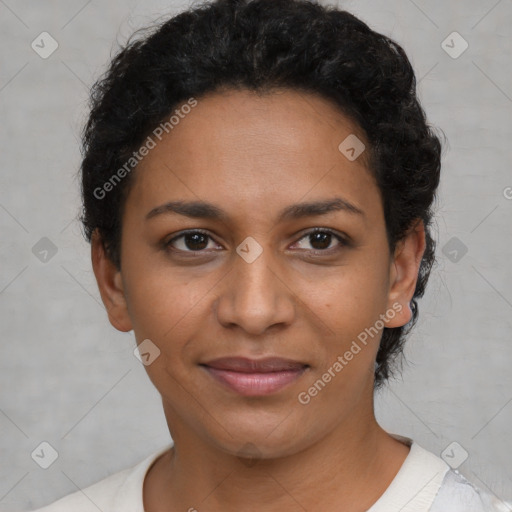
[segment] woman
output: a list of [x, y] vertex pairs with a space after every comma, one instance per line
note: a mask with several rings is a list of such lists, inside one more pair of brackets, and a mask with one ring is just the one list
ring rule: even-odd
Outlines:
[[300, 0], [218, 0], [183, 12], [127, 46], [114, 58], [106, 75], [93, 87], [91, 113], [84, 132], [82, 172], [83, 226], [92, 247], [93, 268], [111, 324], [122, 332], [134, 331], [141, 360], [161, 397], [173, 445], [132, 467], [40, 510], [45, 512], [98, 510], [131, 512], [256, 510], [263, 511], [473, 511], [506, 510], [410, 438], [386, 432], [375, 420], [372, 395], [393, 373], [407, 334], [418, 316], [417, 299], [423, 295], [434, 259], [435, 245], [430, 232], [432, 207], [440, 177], [441, 142], [427, 123], [416, 95], [414, 72], [402, 48], [349, 13]]

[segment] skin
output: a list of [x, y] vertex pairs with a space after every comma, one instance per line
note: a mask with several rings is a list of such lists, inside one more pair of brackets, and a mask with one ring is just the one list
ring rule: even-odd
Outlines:
[[[313, 95], [284, 90], [260, 96], [248, 91], [223, 91], [199, 99], [196, 107], [139, 163], [122, 219], [121, 268], [119, 272], [106, 256], [98, 232], [92, 239], [92, 262], [97, 281], [111, 324], [122, 332], [133, 330], [138, 344], [150, 338], [161, 354], [145, 369], [161, 397], [174, 447], [159, 458], [149, 471], [144, 482], [144, 502], [147, 512], [190, 510], [331, 511], [366, 511], [384, 493], [409, 453], [409, 448], [391, 437], [376, 422], [373, 404], [373, 370], [382, 330], [305, 406], [296, 399], [326, 372], [360, 334], [397, 303], [402, 310], [384, 323], [388, 327], [406, 325], [426, 240], [422, 222], [417, 223], [393, 254], [389, 254], [380, 192], [365, 164], [365, 154], [350, 162], [337, 147], [351, 133], [365, 141], [363, 132], [328, 101]], [[198, 363], [224, 356], [266, 357], [275, 355], [309, 364], [309, 369], [295, 382], [269, 396], [244, 397], [216, 382]], [[342, 210], [278, 222], [278, 212], [291, 204], [342, 197], [364, 212], [362, 216]], [[226, 220], [193, 218], [171, 213], [144, 218], [153, 208], [175, 200], [211, 202], [226, 212]], [[182, 237], [165, 250], [163, 243], [189, 228], [206, 230], [211, 238], [204, 238], [200, 254]], [[235, 250], [250, 235], [264, 250], [256, 260], [248, 264]], [[327, 228], [351, 238], [348, 246], [331, 237], [323, 245], [306, 234], [316, 227]]]

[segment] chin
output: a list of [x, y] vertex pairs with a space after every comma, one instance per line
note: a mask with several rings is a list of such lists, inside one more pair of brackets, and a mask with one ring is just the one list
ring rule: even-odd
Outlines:
[[244, 459], [276, 459], [296, 454], [314, 444], [315, 440], [322, 437], [321, 432], [308, 433], [307, 422], [301, 421], [285, 410], [279, 414], [263, 414], [261, 411], [255, 414], [244, 415], [239, 412], [234, 414], [234, 421], [229, 423], [229, 415], [223, 415], [225, 430], [218, 425], [214, 426], [215, 432], [209, 431], [209, 443], [213, 442], [219, 450]]
[[278, 437], [271, 440], [263, 434], [259, 438], [251, 436], [247, 437], [239, 437], [235, 439], [226, 440], [226, 442], [218, 441], [218, 448], [227, 453], [241, 459], [242, 461], [247, 460], [249, 463], [258, 460], [268, 460], [277, 459], [293, 455], [305, 449], [298, 440], [290, 440], [288, 436]]

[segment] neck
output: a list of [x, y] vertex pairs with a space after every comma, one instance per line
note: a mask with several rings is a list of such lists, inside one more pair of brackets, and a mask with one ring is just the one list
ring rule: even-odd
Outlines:
[[147, 475], [144, 487], [145, 509], [149, 512], [157, 512], [161, 510], [208, 510], [212, 511], [247, 510], [249, 504], [260, 511], [269, 512], [288, 510], [343, 510], [347, 512], [366, 510], [372, 506], [384, 492], [395, 476], [409, 452], [409, 448], [393, 438], [378, 425], [373, 414], [354, 414], [324, 437], [301, 451], [285, 457], [261, 459], [243, 459], [218, 449], [191, 433], [190, 429], [170, 418], [170, 410], [164, 406], [169, 424], [174, 426], [172, 433], [174, 447], [156, 462]]

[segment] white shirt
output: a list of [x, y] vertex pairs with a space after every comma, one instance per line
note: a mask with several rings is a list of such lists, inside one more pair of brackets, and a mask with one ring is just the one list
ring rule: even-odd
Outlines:
[[[475, 487], [459, 473], [453, 470], [439, 457], [423, 448], [411, 439], [394, 434], [389, 434], [410, 446], [410, 451], [397, 474], [386, 490], [367, 512], [512, 512], [512, 504], [507, 504]], [[145, 476], [154, 461], [167, 450], [168, 447], [152, 454], [136, 465], [114, 474], [82, 490], [69, 495], [48, 506], [33, 512], [117, 512], [144, 512], [143, 503], [143, 485]], [[200, 504], [192, 504], [192, 508], [201, 509]]]

